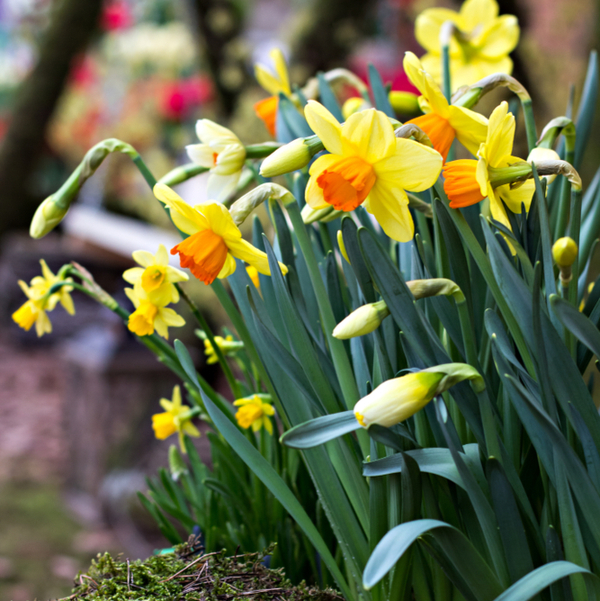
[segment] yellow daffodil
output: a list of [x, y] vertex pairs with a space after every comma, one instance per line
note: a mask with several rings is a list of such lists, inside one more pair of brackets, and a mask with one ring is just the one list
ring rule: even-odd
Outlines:
[[128, 322], [128, 329], [139, 336], [144, 336], [153, 334], [155, 330], [163, 338], [168, 339], [168, 327], [179, 327], [185, 325], [185, 320], [172, 309], [159, 305], [157, 305], [150, 301], [147, 293], [141, 287], [137, 289], [126, 288], [125, 293], [134, 305], [135, 311], [130, 314]]
[[280, 49], [275, 48], [269, 53], [275, 68], [274, 73], [265, 66], [259, 63], [255, 64], [254, 68], [255, 76], [258, 82], [271, 96], [254, 104], [254, 109], [257, 115], [264, 123], [271, 135], [275, 137], [276, 131], [276, 119], [280, 92], [290, 97], [291, 91], [289, 77], [284, 55]]
[[194, 413], [190, 407], [183, 405], [179, 386], [175, 386], [173, 392], [171, 400], [161, 399], [160, 404], [165, 412], [152, 415], [152, 426], [157, 439], [163, 440], [178, 432], [180, 447], [183, 453], [186, 453], [183, 441], [184, 434], [194, 437], [200, 436], [198, 429], [191, 423]]
[[179, 294], [174, 284], [176, 282], [187, 281], [189, 278], [187, 274], [173, 267], [168, 264], [168, 252], [162, 243], [155, 255], [143, 250], [133, 251], [133, 259], [142, 267], [137, 267], [126, 270], [123, 274], [123, 278], [135, 288], [140, 287], [146, 292], [150, 301], [157, 305], [166, 305], [170, 303], [177, 303], [179, 299]]
[[[214, 336], [215, 342], [225, 357], [232, 357], [239, 351], [245, 347], [242, 341], [235, 341], [232, 335], [229, 335], [225, 338], [218, 336]], [[207, 364], [214, 364], [218, 362], [218, 358], [216, 352], [208, 338], [204, 336], [204, 348], [207, 359]]]
[[523, 160], [511, 155], [515, 130], [515, 120], [513, 115], [508, 112], [508, 103], [502, 102], [493, 112], [490, 117], [487, 138], [478, 151], [478, 160], [458, 160], [447, 163], [444, 169], [445, 182], [444, 187], [452, 208], [458, 208], [473, 205], [488, 197], [490, 202], [490, 210], [492, 217], [510, 229], [510, 223], [506, 214], [502, 201], [515, 213], [520, 213], [522, 203], [528, 211], [535, 187], [534, 181], [530, 179], [512, 188], [510, 183], [496, 186], [492, 182], [494, 170], [508, 167], [518, 164], [524, 164]]
[[325, 107], [314, 101], [309, 101], [305, 109], [305, 115], [311, 128], [321, 140], [329, 153], [316, 159], [310, 169], [310, 177], [306, 190], [306, 201], [310, 207], [317, 210], [332, 205], [336, 210], [351, 211], [363, 203], [365, 207], [378, 221], [387, 235], [401, 243], [413, 239], [414, 225], [408, 206], [408, 198], [404, 190], [423, 191], [432, 186], [441, 171], [442, 157], [436, 150], [422, 145], [412, 140], [395, 137], [393, 127], [388, 117], [381, 111], [370, 109], [353, 114], [342, 126]]
[[37, 276], [32, 279], [29, 286], [23, 281], [18, 281], [19, 285], [28, 299], [19, 309], [12, 314], [12, 318], [19, 326], [27, 331], [35, 324], [36, 332], [39, 337], [52, 331], [52, 325], [46, 313], [54, 309], [59, 302], [71, 316], [76, 312], [70, 293], [73, 287], [67, 285], [63, 286], [53, 293], [49, 294], [51, 287], [60, 282], [71, 282], [70, 278], [65, 279], [53, 273], [48, 267], [43, 258], [40, 262], [42, 270], [42, 276]]
[[228, 129], [207, 119], [201, 119], [196, 122], [196, 133], [202, 144], [186, 145], [186, 150], [191, 160], [210, 170], [207, 187], [207, 193], [210, 198], [220, 201], [225, 200], [235, 189], [240, 177], [246, 158], [246, 151], [244, 146], [236, 135]]
[[[169, 207], [173, 221], [178, 228], [190, 236], [171, 250], [171, 254], [179, 253], [181, 266], [189, 269], [195, 277], [207, 284], [212, 283], [217, 277], [226, 278], [234, 272], [236, 267], [235, 257], [240, 259], [255, 267], [261, 274], [270, 275], [270, 270], [267, 255], [243, 239], [240, 231], [226, 207], [216, 202], [210, 202], [192, 207], [180, 198], [173, 190], [162, 184], [157, 184], [154, 188], [155, 196]], [[280, 263], [280, 267], [283, 273], [287, 273], [287, 267]]]
[[420, 127], [429, 137], [435, 149], [446, 159], [455, 136], [472, 154], [476, 154], [479, 147], [486, 139], [488, 121], [485, 117], [466, 108], [449, 104], [442, 92], [429, 73], [425, 72], [419, 59], [411, 52], [407, 52], [404, 59], [404, 69], [411, 83], [418, 88], [422, 95], [419, 99], [420, 107], [425, 114], [409, 121]]
[[445, 22], [451, 21], [458, 31], [452, 36], [449, 48], [451, 83], [454, 90], [462, 86], [471, 84], [493, 73], [502, 73], [511, 74], [513, 64], [508, 55], [517, 46], [520, 31], [516, 17], [511, 15], [498, 16], [498, 5], [496, 0], [466, 0], [458, 13], [444, 8], [433, 8], [423, 11], [417, 18], [415, 24], [415, 38], [428, 51], [421, 59], [426, 71], [440, 83], [442, 78], [441, 68], [442, 64], [440, 38], [440, 29]]
[[242, 428], [246, 429], [252, 426], [253, 431], [256, 432], [263, 426], [269, 434], [273, 435], [273, 426], [270, 417], [274, 415], [275, 411], [272, 405], [265, 401], [258, 395], [254, 395], [250, 398], [238, 399], [233, 404], [239, 408], [235, 415], [237, 422]]

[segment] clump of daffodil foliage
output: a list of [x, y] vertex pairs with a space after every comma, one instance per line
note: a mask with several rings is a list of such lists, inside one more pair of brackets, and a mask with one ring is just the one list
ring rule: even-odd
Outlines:
[[314, 600], [319, 601], [332, 601], [342, 598], [330, 589], [323, 591], [302, 584], [293, 587], [281, 569], [270, 570], [261, 563], [273, 549], [268, 549], [262, 554], [257, 553], [229, 556], [223, 551], [199, 556], [190, 552], [190, 544], [178, 545], [172, 552], [132, 562], [112, 557], [109, 553], [99, 554], [85, 574], [79, 574], [75, 580], [77, 584], [70, 599], [95, 601], [156, 600], [207, 601], [235, 601], [248, 600], [253, 601], [283, 599], [294, 601]]

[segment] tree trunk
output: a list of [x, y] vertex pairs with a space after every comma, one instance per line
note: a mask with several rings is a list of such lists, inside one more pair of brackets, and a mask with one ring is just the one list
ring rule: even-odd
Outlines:
[[47, 31], [40, 44], [37, 64], [22, 85], [15, 100], [8, 129], [0, 147], [0, 175], [1, 205], [0, 234], [10, 229], [27, 226], [39, 201], [31, 191], [30, 180], [43, 149], [47, 126], [67, 81], [74, 57], [86, 47], [96, 29], [101, 12], [102, 0], [55, 0], [57, 4]]

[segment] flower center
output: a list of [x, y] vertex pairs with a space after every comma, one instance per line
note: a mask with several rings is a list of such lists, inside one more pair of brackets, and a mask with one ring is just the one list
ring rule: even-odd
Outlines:
[[164, 281], [166, 272], [166, 268], [164, 267], [153, 265], [155, 266], [150, 266], [145, 269], [142, 275], [142, 287], [147, 292], [151, 292], [157, 290], [161, 286]]
[[347, 157], [338, 161], [319, 175], [317, 179], [317, 184], [323, 191], [324, 200], [338, 210], [351, 211], [357, 208], [367, 197], [376, 181], [376, 175], [371, 165], [358, 157]]
[[411, 120], [409, 123], [413, 123], [422, 129], [429, 137], [434, 147], [442, 156], [445, 162], [449, 151], [456, 134], [455, 130], [451, 127], [447, 119], [441, 117], [435, 113], [429, 113]]
[[129, 316], [128, 325], [129, 329], [134, 333], [139, 336], [151, 335], [154, 331], [154, 321], [158, 312], [158, 307], [148, 301], [141, 301], [139, 307]]
[[247, 404], [249, 405], [242, 406], [236, 413], [235, 417], [241, 427], [246, 429], [250, 427], [252, 423], [263, 416], [263, 412], [261, 406], [254, 404]]
[[172, 249], [171, 254], [179, 253], [180, 259], [180, 265], [185, 268], [189, 268], [194, 276], [207, 284], [211, 284], [221, 271], [225, 263], [228, 252], [228, 248], [223, 238], [215, 233], [210, 229], [206, 229], [198, 232], [190, 236]]
[[450, 201], [450, 208], [457, 208], [470, 206], [481, 201], [484, 197], [481, 193], [480, 186], [476, 179], [476, 175], [478, 160], [463, 159], [449, 162], [444, 168], [444, 189]]

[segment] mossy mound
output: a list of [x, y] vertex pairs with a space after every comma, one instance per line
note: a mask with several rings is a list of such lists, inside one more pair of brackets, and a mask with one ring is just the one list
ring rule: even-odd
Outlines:
[[265, 554], [247, 554], [227, 557], [224, 552], [196, 556], [191, 545], [182, 545], [173, 552], [131, 562], [113, 558], [110, 554], [98, 555], [87, 573], [78, 575], [75, 580], [76, 584], [69, 601], [122, 601], [137, 600], [152, 601], [156, 600], [183, 601], [339, 601], [343, 598], [330, 589], [324, 591], [303, 585], [294, 586], [286, 579], [282, 569], [271, 570], [262, 565]]

